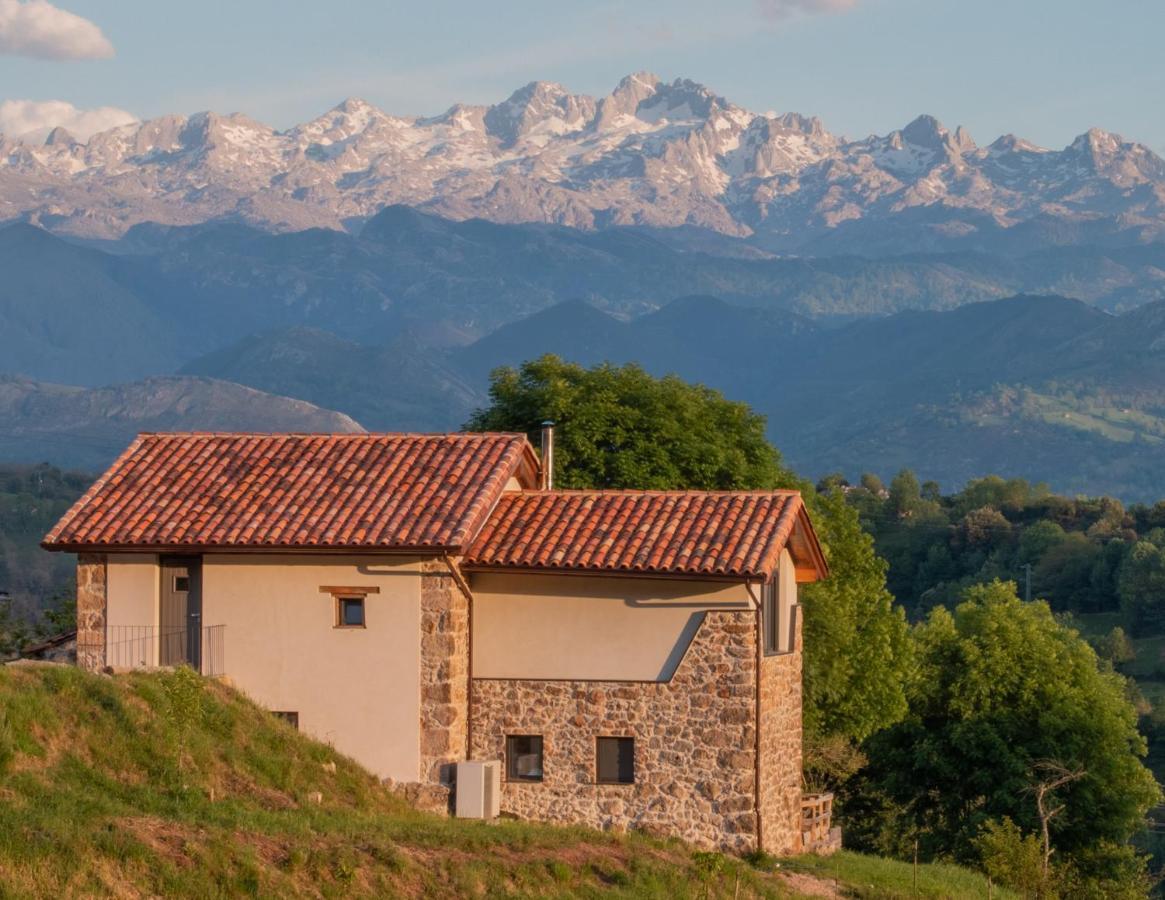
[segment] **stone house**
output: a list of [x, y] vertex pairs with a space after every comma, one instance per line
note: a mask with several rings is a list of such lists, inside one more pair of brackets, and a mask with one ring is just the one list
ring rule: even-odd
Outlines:
[[45, 537], [46, 549], [78, 553], [78, 664], [96, 670], [187, 664], [227, 679], [270, 710], [410, 791], [452, 790], [458, 760], [502, 760], [502, 810], [526, 818], [610, 828], [643, 828], [731, 851], [798, 852], [801, 840], [801, 637], [797, 585], [825, 577], [827, 564], [797, 492], [711, 492], [557, 491], [526, 436], [506, 434], [142, 434]]

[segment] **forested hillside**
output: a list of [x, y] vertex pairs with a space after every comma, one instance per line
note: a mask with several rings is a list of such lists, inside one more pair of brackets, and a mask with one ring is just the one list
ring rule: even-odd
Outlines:
[[[1141, 731], [1147, 738], [1148, 760], [1158, 779], [1165, 781], [1165, 501], [1127, 506], [1110, 497], [1066, 497], [1020, 479], [1007, 480], [994, 476], [973, 480], [957, 493], [943, 494], [937, 482], [920, 483], [912, 471], [903, 470], [886, 485], [872, 474], [852, 485], [839, 475], [823, 479], [820, 489], [842, 489], [888, 564], [888, 586], [914, 619], [922, 619], [936, 608], [954, 608], [969, 588], [998, 579], [1015, 581], [1021, 594], [1046, 601], [1060, 622], [1084, 635], [1105, 667], [1127, 678], [1126, 692], [1135, 705]], [[1160, 860], [1165, 858], [1165, 847], [1151, 830], [1142, 838]]]
[[32, 628], [38, 622], [40, 612], [59, 598], [66, 597], [72, 592], [74, 558], [67, 554], [50, 554], [40, 549], [38, 542], [92, 482], [93, 476], [87, 473], [62, 471], [49, 465], [25, 466], [1, 465], [0, 470], [0, 652], [6, 645], [4, 630], [6, 617], [10, 626], [22, 621]]

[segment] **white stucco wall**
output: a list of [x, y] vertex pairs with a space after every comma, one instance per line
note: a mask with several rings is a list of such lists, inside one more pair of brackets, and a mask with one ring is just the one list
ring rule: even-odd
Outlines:
[[[267, 709], [298, 712], [300, 729], [331, 744], [382, 777], [416, 781], [420, 764], [420, 561], [391, 556], [381, 557], [247, 553], [204, 555], [202, 573], [203, 626], [223, 625], [224, 672], [230, 682]], [[160, 577], [156, 555], [114, 554], [109, 556], [107, 610], [109, 626], [156, 626], [158, 622]], [[366, 595], [366, 628], [336, 629], [334, 596], [319, 591], [322, 586], [379, 587], [379, 592]], [[156, 665], [156, 644], [135, 643], [120, 665]]]
[[107, 574], [107, 660], [110, 665], [124, 667], [157, 665], [158, 659], [154, 628], [158, 627], [160, 579], [157, 556], [152, 554], [113, 554], [108, 557]]
[[707, 610], [746, 609], [753, 607], [744, 584], [695, 580], [514, 573], [471, 573], [470, 586], [474, 596], [473, 619], [473, 677], [480, 678], [585, 679], [657, 681], [669, 679]]
[[[223, 554], [203, 557], [203, 621], [206, 626], [225, 624], [225, 670], [232, 682], [263, 706], [273, 710], [298, 712], [300, 729], [331, 744], [382, 777], [414, 781], [419, 773], [420, 565], [416, 559], [277, 555]], [[381, 590], [365, 597], [366, 628], [335, 628], [335, 599], [320, 586], [376, 586]]]

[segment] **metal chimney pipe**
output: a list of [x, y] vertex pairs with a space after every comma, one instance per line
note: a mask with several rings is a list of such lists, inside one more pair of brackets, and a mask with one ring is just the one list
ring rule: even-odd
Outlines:
[[553, 486], [554, 440], [554, 421], [547, 420], [542, 423], [541, 438], [541, 486], [543, 490], [551, 490]]

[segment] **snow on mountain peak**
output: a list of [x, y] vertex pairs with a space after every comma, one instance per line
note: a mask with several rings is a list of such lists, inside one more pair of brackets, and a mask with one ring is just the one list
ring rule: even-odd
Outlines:
[[[1122, 226], [1165, 230], [1165, 162], [1144, 147], [1095, 128], [1061, 151], [1048, 151], [1010, 135], [980, 149], [963, 127], [952, 132], [928, 115], [886, 135], [851, 142], [831, 134], [819, 120], [794, 113], [757, 115], [733, 104], [699, 82], [639, 72], [623, 78], [608, 95], [596, 99], [552, 82], [532, 81], [493, 106], [456, 105], [433, 118], [393, 117], [366, 101], [351, 97], [310, 122], [279, 132], [241, 115], [167, 116], [94, 134], [84, 145], [62, 132], [37, 145], [0, 140], [0, 209], [8, 216], [51, 214], [62, 231], [109, 238], [142, 221], [182, 224], [228, 217], [281, 231], [359, 221], [392, 204], [419, 206], [455, 219], [476, 216], [502, 221], [549, 221], [585, 228], [599, 223], [705, 227], [732, 234], [809, 235], [860, 219], [880, 220], [916, 207], [944, 204], [951, 215], [972, 214], [1010, 223], [1035, 214], [1071, 217], [1121, 216]], [[1128, 187], [1146, 183], [1156, 186], [1132, 200]]]
[[484, 115], [484, 122], [490, 134], [498, 136], [507, 147], [530, 135], [557, 136], [579, 131], [591, 123], [596, 109], [595, 99], [584, 95], [572, 95], [562, 85], [552, 82], [534, 81], [517, 90], [505, 101], [489, 108]]

